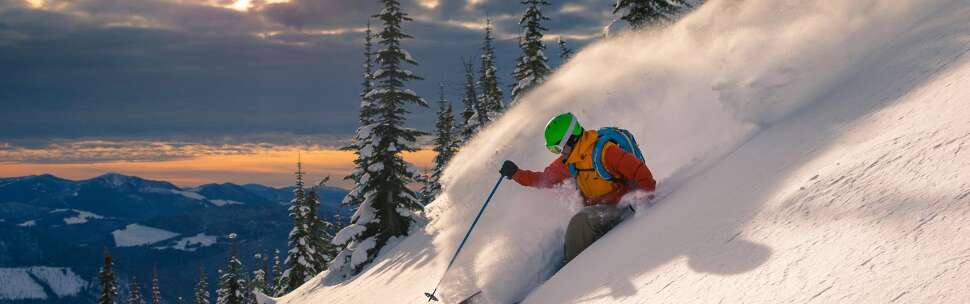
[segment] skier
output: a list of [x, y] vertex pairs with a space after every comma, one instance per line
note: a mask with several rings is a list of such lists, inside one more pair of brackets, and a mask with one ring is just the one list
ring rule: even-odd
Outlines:
[[637, 190], [652, 192], [656, 189], [656, 183], [649, 169], [644, 163], [642, 155], [631, 134], [625, 130], [616, 128], [604, 128], [597, 130], [584, 130], [572, 113], [562, 113], [551, 119], [546, 125], [544, 135], [547, 149], [560, 156], [541, 172], [519, 169], [515, 163], [509, 160], [505, 161], [500, 171], [503, 176], [516, 181], [519, 185], [541, 188], [550, 188], [562, 183], [570, 177], [574, 178], [584, 201], [584, 208], [571, 219], [566, 230], [564, 246], [564, 265], [580, 254], [585, 249], [615, 226], [620, 223], [629, 209], [616, 207], [621, 198], [630, 191]]

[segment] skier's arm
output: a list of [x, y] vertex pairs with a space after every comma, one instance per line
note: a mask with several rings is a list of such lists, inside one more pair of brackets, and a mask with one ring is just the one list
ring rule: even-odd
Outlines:
[[521, 185], [540, 188], [551, 188], [561, 183], [571, 176], [561, 158], [557, 158], [541, 172], [532, 171], [521, 169], [516, 172], [511, 178]]
[[613, 175], [632, 182], [638, 190], [653, 192], [656, 188], [656, 183], [649, 168], [634, 155], [623, 150], [615, 145], [608, 145], [604, 150], [602, 161], [607, 170]]

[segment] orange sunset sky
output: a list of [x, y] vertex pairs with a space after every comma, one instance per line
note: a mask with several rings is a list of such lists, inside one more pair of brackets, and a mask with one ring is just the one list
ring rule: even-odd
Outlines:
[[[200, 155], [167, 160], [113, 160], [70, 163], [48, 163], [21, 161], [0, 161], [0, 177], [7, 177], [33, 175], [47, 173], [70, 179], [86, 179], [109, 172], [138, 176], [144, 178], [171, 182], [181, 187], [187, 187], [210, 183], [230, 182], [239, 184], [256, 183], [277, 187], [291, 185], [294, 181], [293, 175], [298, 157], [302, 160], [309, 181], [315, 181], [327, 176], [332, 176], [329, 185], [347, 188], [351, 185], [341, 179], [353, 169], [354, 153], [327, 148], [315, 148], [301, 149], [294, 147], [279, 147], [274, 149], [250, 151], [243, 153], [231, 153]], [[429, 168], [435, 153], [429, 150], [421, 150], [413, 153], [405, 153], [404, 158], [422, 169]]]

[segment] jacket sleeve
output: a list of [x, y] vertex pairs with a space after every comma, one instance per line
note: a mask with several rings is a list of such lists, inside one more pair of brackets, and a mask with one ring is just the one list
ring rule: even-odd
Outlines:
[[561, 157], [555, 160], [541, 172], [532, 171], [521, 169], [513, 175], [512, 179], [521, 185], [540, 188], [551, 188], [561, 183], [571, 176]]
[[613, 175], [630, 182], [639, 190], [651, 192], [655, 191], [656, 187], [656, 183], [651, 172], [647, 166], [634, 155], [623, 150], [615, 145], [608, 145], [605, 149], [602, 161], [607, 170]]

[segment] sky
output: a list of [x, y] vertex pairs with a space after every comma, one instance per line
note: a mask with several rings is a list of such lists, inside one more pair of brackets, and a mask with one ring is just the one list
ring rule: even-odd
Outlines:
[[[363, 32], [371, 16], [380, 10], [379, 0], [0, 0], [0, 177], [47, 173], [80, 179], [111, 171], [169, 180], [184, 186], [210, 182], [257, 182], [278, 186], [290, 184], [293, 168], [280, 165], [295, 162], [297, 153], [306, 153], [308, 166], [329, 175], [345, 175], [353, 155], [333, 150], [345, 143], [357, 125], [361, 75]], [[496, 27], [500, 81], [509, 85], [514, 58], [518, 55], [517, 36], [523, 5], [513, 0], [402, 0], [403, 9], [415, 20], [404, 24], [404, 31], [415, 38], [403, 43], [420, 64], [410, 69], [426, 79], [409, 84], [427, 100], [436, 100], [438, 82], [445, 81], [447, 97], [458, 106], [463, 59], [477, 59], [486, 16]], [[561, 37], [574, 49], [602, 37], [603, 28], [612, 21], [611, 1], [601, 0], [554, 1], [545, 8], [549, 58], [558, 66], [556, 39]], [[429, 131], [433, 126], [435, 109], [412, 107], [408, 125]], [[408, 160], [427, 168], [431, 158], [427, 152], [409, 155]], [[375, 32], [381, 28], [374, 19]]]

